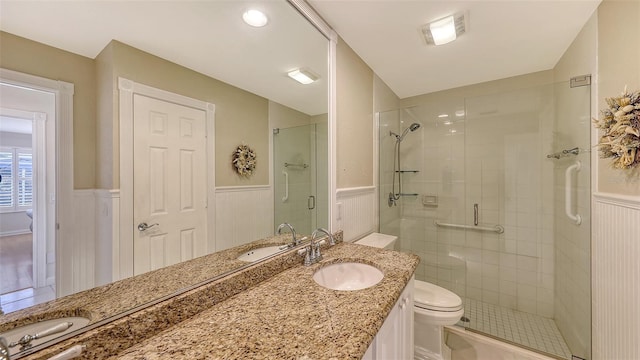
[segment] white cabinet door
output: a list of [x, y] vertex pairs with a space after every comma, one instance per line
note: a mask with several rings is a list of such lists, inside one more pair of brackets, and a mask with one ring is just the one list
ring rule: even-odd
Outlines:
[[377, 360], [374, 358], [375, 338], [374, 340], [367, 350], [365, 354], [362, 358], [362, 360]]
[[394, 306], [363, 358], [367, 360], [409, 360], [413, 359], [414, 350], [413, 331], [413, 307], [414, 279], [412, 276], [405, 289]]
[[401, 302], [401, 322], [402, 335], [401, 339], [402, 343], [400, 347], [403, 354], [403, 359], [414, 359], [414, 289], [414, 277], [412, 277], [402, 294], [399, 302]]
[[402, 360], [404, 355], [401, 348], [403, 343], [402, 318], [402, 312], [401, 305], [403, 300], [402, 295], [389, 314], [382, 327], [376, 336], [375, 341], [375, 360]]

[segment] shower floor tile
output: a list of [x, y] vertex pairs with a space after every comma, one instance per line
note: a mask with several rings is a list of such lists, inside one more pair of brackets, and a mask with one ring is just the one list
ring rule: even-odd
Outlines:
[[496, 337], [521, 346], [552, 355], [564, 359], [571, 359], [571, 353], [553, 319], [546, 318], [536, 315], [515, 310], [471, 299], [466, 299], [464, 308], [466, 317], [470, 320], [466, 325], [468, 329]]

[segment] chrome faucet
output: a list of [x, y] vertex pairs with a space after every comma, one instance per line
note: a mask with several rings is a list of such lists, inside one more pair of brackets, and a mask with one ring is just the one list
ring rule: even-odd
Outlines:
[[324, 239], [319, 241], [316, 240], [318, 233], [324, 233], [329, 238], [329, 242], [330, 246], [335, 245], [335, 240], [332, 235], [327, 229], [319, 228], [313, 231], [309, 245], [303, 249], [302, 248], [299, 252], [300, 255], [305, 255], [304, 265], [309, 266], [313, 264], [322, 260], [322, 255], [319, 247], [327, 242]]
[[293, 227], [293, 226], [288, 223], [283, 223], [278, 226], [277, 230], [277, 234], [280, 235], [282, 230], [285, 226], [289, 228], [292, 235], [292, 244], [288, 247], [291, 247], [299, 245], [300, 241], [300, 240], [296, 238], [296, 233]]
[[335, 245], [335, 240], [332, 234], [327, 230], [323, 228], [317, 228], [312, 234], [312, 238], [313, 240], [316, 236], [318, 232], [324, 233], [329, 239], [329, 243], [331, 246]]

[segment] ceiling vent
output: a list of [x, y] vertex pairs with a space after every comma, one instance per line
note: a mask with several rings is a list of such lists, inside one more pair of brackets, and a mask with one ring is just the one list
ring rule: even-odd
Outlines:
[[454, 15], [451, 15], [434, 21], [427, 24], [422, 27], [422, 32], [425, 37], [427, 44], [434, 45], [443, 45], [453, 41], [466, 32], [468, 28], [468, 15], [463, 12], [461, 12]]

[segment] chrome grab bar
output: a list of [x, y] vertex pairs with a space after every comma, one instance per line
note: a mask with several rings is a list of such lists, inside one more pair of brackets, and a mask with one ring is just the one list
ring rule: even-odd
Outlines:
[[293, 163], [289, 163], [285, 162], [284, 165], [284, 167], [297, 167], [306, 169], [309, 165], [305, 163], [299, 164]]
[[485, 226], [480, 226], [461, 224], [443, 223], [436, 220], [433, 222], [436, 226], [452, 228], [461, 229], [481, 231], [486, 231], [495, 232], [499, 234], [504, 233], [504, 227], [500, 225], [495, 225], [491, 227]]
[[577, 147], [570, 149], [566, 149], [555, 153], [549, 154], [545, 157], [549, 158], [553, 158], [558, 159], [574, 155], [575, 156], [579, 155], [581, 153], [590, 152], [590, 150], [588, 149], [582, 149], [578, 147]]

